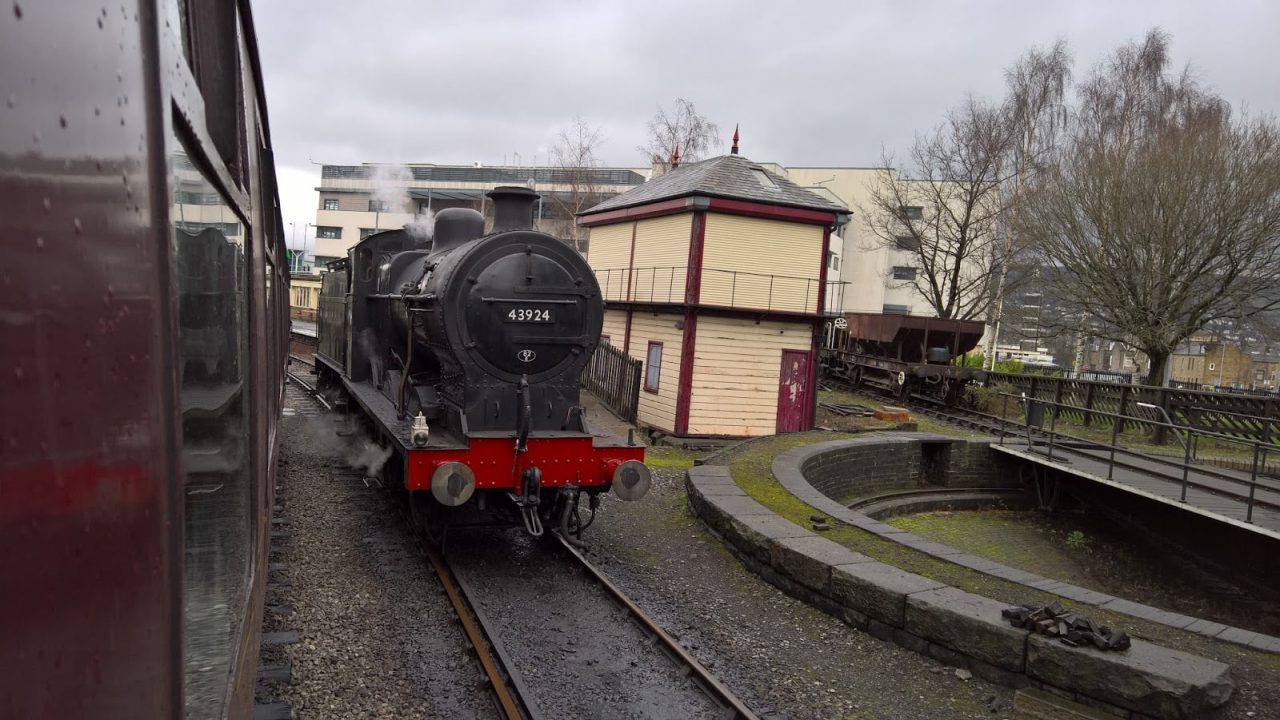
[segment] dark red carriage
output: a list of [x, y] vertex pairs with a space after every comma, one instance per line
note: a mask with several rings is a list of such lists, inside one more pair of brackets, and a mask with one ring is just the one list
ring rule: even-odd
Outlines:
[[0, 268], [0, 595], [0, 718], [130, 718], [246, 716], [252, 708], [284, 364], [288, 280], [255, 40], [247, 2], [136, 2], [103, 6], [69, 2], [20, 2], [0, 14], [0, 213], [5, 255]]

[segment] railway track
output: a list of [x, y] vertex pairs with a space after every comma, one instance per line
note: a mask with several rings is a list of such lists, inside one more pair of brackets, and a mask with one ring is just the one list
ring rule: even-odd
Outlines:
[[[519, 670], [520, 662], [510, 650], [499, 619], [506, 619], [506, 613], [492, 615], [484, 610], [488, 597], [449, 557], [417, 530], [401, 492], [384, 492], [412, 535], [423, 559], [429, 564], [454, 612], [462, 634], [483, 673], [482, 685], [492, 694], [496, 713], [507, 720], [536, 720], [566, 716], [563, 708], [545, 708]], [[557, 533], [548, 532], [549, 538], [535, 549], [538, 554], [532, 559], [545, 562], [548, 575], [567, 565], [589, 581], [630, 623], [616, 624], [630, 627], [643, 636], [636, 644], [668, 665], [665, 672], [675, 685], [649, 697], [664, 697], [669, 705], [680, 692], [703, 698], [678, 716], [755, 720], [756, 716], [728, 688], [587, 559], [585, 555]], [[555, 691], [567, 694], [575, 693], [573, 678], [581, 669], [557, 669], [540, 673], [538, 680], [553, 679]], [[603, 716], [670, 717], [670, 707], [648, 712], [645, 707], [626, 706], [602, 709]], [[331, 408], [314, 386], [290, 371], [288, 377], [313, 399]], [[584, 596], [583, 587], [573, 591], [573, 583], [566, 582], [563, 597], [546, 605], [563, 603], [572, 608], [571, 596]], [[588, 639], [598, 634], [588, 625], [573, 628]], [[369, 477], [365, 480], [371, 491], [384, 491], [380, 483]], [[624, 681], [602, 675], [601, 685]], [[543, 628], [532, 622], [523, 631], [536, 632]], [[637, 667], [645, 658], [630, 658], [630, 666]], [[617, 625], [610, 630], [600, 629], [599, 634], [618, 633]], [[291, 360], [310, 365], [305, 359], [291, 355]], [[646, 667], [646, 675], [655, 674]]]

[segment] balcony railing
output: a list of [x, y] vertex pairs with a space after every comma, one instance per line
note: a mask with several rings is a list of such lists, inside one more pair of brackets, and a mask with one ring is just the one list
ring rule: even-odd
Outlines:
[[[818, 308], [819, 290], [825, 282], [817, 278], [776, 275], [706, 268], [702, 268], [698, 306], [791, 313], [836, 315], [842, 312], [844, 288], [848, 283], [838, 281], [826, 281], [823, 308]], [[686, 301], [687, 266], [597, 269], [596, 276], [606, 301], [684, 305]]]

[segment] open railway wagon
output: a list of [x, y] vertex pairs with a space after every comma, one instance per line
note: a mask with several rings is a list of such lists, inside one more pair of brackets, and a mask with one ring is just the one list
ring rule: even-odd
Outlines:
[[986, 377], [984, 371], [952, 365], [951, 360], [975, 348], [983, 335], [983, 322], [904, 315], [862, 313], [848, 313], [828, 324], [820, 365], [826, 376], [843, 380], [856, 388], [866, 383], [884, 387], [902, 401], [913, 394], [933, 398], [951, 406], [958, 402], [966, 385], [973, 381], [982, 382]]

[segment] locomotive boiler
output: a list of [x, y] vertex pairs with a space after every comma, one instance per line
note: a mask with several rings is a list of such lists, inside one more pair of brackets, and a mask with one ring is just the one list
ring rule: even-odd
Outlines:
[[545, 521], [557, 523], [565, 533], [579, 535], [585, 526], [578, 511], [584, 493], [593, 519], [602, 493], [611, 490], [622, 500], [637, 500], [647, 492], [651, 475], [643, 463], [643, 448], [628, 440], [594, 435], [580, 403], [580, 374], [600, 339], [604, 302], [590, 267], [571, 245], [531, 227], [537, 194], [523, 187], [502, 187], [487, 194], [494, 206], [493, 228], [486, 234], [484, 216], [472, 209], [451, 208], [438, 212], [430, 238], [408, 229], [380, 232], [361, 241], [324, 276], [320, 300], [318, 370], [322, 387], [333, 391], [390, 454], [382, 476], [408, 490], [415, 518], [435, 538], [447, 527], [466, 524], [522, 524], [532, 535], [542, 535]]

